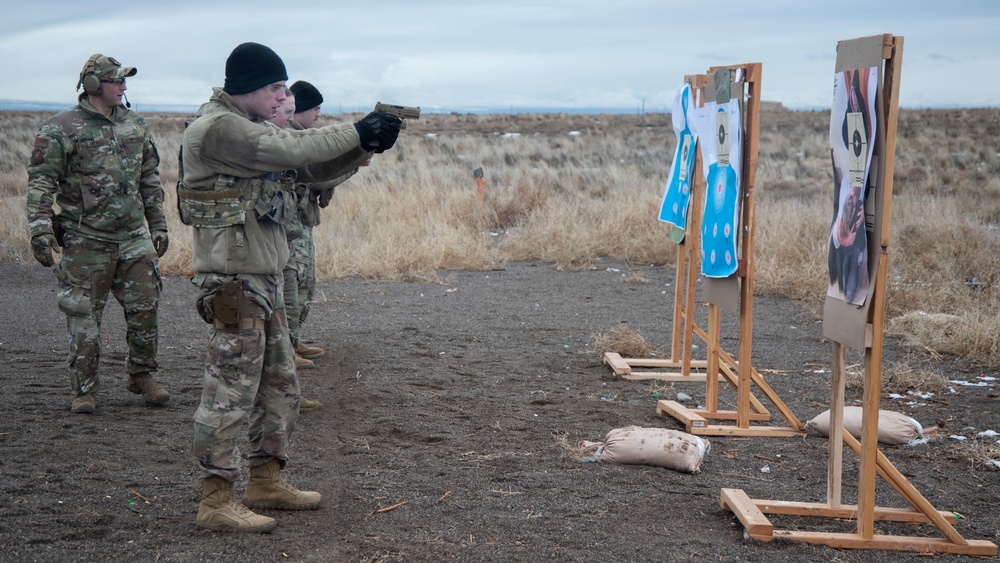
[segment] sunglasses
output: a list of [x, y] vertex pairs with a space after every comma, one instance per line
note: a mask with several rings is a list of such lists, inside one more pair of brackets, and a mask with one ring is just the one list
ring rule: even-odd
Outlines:
[[101, 84], [102, 83], [108, 83], [120, 85], [126, 83], [126, 79], [124, 78], [116, 78], [114, 79], [100, 79]]

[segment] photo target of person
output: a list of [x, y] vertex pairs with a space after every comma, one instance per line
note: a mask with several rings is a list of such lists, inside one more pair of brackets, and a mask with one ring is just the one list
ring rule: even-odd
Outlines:
[[831, 155], [834, 175], [834, 209], [828, 252], [829, 280], [828, 296], [856, 305], [863, 305], [869, 293], [868, 236], [865, 227], [865, 200], [876, 132], [874, 105], [878, 78], [876, 67], [872, 67], [836, 73], [830, 132]]

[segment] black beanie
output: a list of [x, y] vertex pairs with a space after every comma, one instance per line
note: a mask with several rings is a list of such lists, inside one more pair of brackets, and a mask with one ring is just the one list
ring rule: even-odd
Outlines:
[[226, 59], [224, 91], [231, 95], [246, 94], [273, 83], [287, 80], [287, 74], [285, 66], [281, 58], [269, 47], [256, 43], [249, 42], [238, 45]]
[[290, 88], [291, 92], [295, 97], [295, 114], [312, 109], [319, 106], [324, 102], [323, 97], [316, 87], [308, 82], [299, 80], [295, 82]]

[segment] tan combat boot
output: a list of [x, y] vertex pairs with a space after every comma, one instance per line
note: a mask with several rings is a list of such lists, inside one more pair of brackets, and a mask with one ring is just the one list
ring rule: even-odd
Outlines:
[[305, 358], [297, 354], [295, 356], [295, 363], [296, 369], [307, 369], [315, 367], [315, 363], [311, 360]]
[[307, 359], [313, 359], [325, 355], [325, 350], [320, 347], [312, 346], [299, 342], [295, 349], [296, 354]]
[[72, 402], [71, 412], [76, 413], [82, 413], [87, 414], [94, 413], [96, 409], [96, 395], [93, 393], [86, 393], [86, 394], [75, 396]]
[[304, 398], [300, 398], [300, 412], [307, 412], [319, 409], [321, 407], [321, 403], [317, 400], [313, 400]]
[[142, 394], [148, 404], [156, 406], [161, 406], [168, 403], [170, 396], [166, 389], [156, 382], [149, 373], [129, 374], [129, 382], [127, 385], [127, 390], [136, 394]]
[[271, 458], [266, 464], [251, 468], [250, 475], [244, 494], [245, 505], [256, 508], [287, 510], [309, 510], [318, 508], [321, 498], [321, 493], [310, 491], [300, 491], [280, 478], [280, 461], [276, 458]]
[[226, 531], [266, 533], [276, 529], [277, 522], [272, 518], [256, 514], [236, 500], [232, 492], [232, 484], [221, 477], [214, 476], [202, 480], [202, 496], [196, 520], [197, 526], [203, 528], [216, 531]]

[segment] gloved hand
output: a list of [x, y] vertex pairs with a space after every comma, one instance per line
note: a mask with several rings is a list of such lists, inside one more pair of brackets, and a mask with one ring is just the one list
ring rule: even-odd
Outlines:
[[380, 153], [392, 147], [398, 136], [402, 123], [402, 119], [390, 113], [383, 111], [376, 111], [369, 114], [354, 124], [361, 140], [361, 148], [366, 151]]
[[31, 239], [31, 246], [34, 257], [42, 266], [50, 267], [54, 265], [54, 259], [52, 254], [53, 248], [57, 246], [57, 242], [55, 236], [50, 233], [46, 233], [37, 235]]
[[318, 200], [318, 205], [322, 208], [326, 208], [330, 203], [332, 199], [334, 192], [334, 188], [327, 188], [320, 192]]
[[169, 239], [166, 231], [156, 230], [151, 233], [151, 237], [153, 245], [158, 257], [162, 257], [166, 253], [169, 246]]

